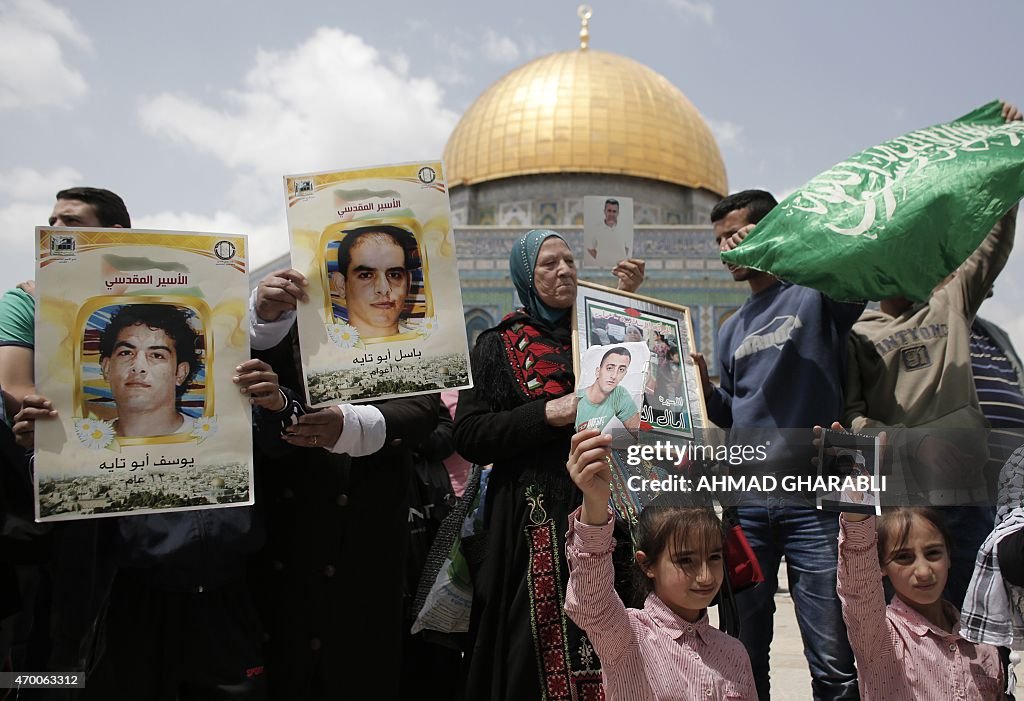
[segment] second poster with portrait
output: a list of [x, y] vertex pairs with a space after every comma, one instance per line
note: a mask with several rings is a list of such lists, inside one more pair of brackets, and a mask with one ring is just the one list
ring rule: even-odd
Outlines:
[[292, 266], [307, 277], [310, 302], [298, 306], [298, 322], [302, 360], [309, 402], [313, 407], [471, 387], [468, 347], [445, 175], [440, 161], [291, 176], [286, 177]]

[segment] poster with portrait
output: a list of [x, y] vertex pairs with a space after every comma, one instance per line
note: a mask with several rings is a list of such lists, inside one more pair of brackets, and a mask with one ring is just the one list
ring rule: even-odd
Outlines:
[[584, 252], [581, 260], [583, 269], [594, 269], [611, 270], [621, 260], [634, 256], [633, 199], [615, 196], [584, 196]]
[[885, 490], [885, 480], [880, 476], [881, 446], [879, 437], [824, 429], [818, 442], [819, 447], [815, 491], [816, 507], [820, 510], [880, 515], [882, 494]]
[[650, 352], [646, 344], [639, 341], [589, 346], [580, 356], [580, 369], [576, 376], [577, 382], [576, 391], [577, 399], [576, 430], [598, 430], [613, 436], [612, 448], [623, 449], [637, 442], [641, 421], [640, 415], [644, 401], [645, 387], [650, 365]]
[[246, 236], [122, 229], [77, 229], [38, 227], [37, 242], [35, 352], [37, 392], [51, 400], [59, 416], [35, 422], [35, 484], [38, 521], [48, 521], [253, 504], [251, 409], [247, 399], [233, 384], [235, 367], [249, 358], [248, 311], [248, 249]]
[[307, 277], [310, 302], [298, 306], [298, 327], [308, 402], [314, 406], [411, 395], [470, 387], [469, 352], [444, 167], [439, 161], [285, 177], [292, 266]]
[[[573, 320], [574, 370], [578, 379], [586, 370], [585, 360], [593, 348], [625, 347], [630, 350], [631, 366], [645, 356], [639, 415], [639, 432], [635, 443], [653, 447], [671, 445], [675, 447], [674, 455], [700, 453], [689, 446], [702, 447], [708, 443], [706, 432], [709, 425], [698, 371], [690, 356], [695, 349], [690, 311], [685, 307], [580, 280]], [[627, 489], [627, 482], [632, 475], [644, 479], [660, 479], [673, 474], [683, 474], [698, 467], [693, 461], [674, 459], [642, 460], [617, 444], [612, 452], [613, 472], [613, 505], [619, 517], [634, 522], [640, 510], [653, 498], [654, 493]], [[587, 380], [580, 378], [580, 386]]]

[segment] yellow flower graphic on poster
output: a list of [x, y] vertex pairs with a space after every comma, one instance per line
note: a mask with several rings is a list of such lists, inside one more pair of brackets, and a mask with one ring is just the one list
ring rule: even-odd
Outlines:
[[302, 359], [309, 403], [314, 406], [465, 388], [471, 385], [459, 278], [443, 164], [431, 162], [285, 177], [293, 267], [307, 277], [310, 302], [299, 306], [297, 315]]
[[35, 349], [37, 390], [59, 410], [56, 419], [38, 421], [35, 430], [37, 519], [45, 521], [252, 504], [251, 408], [233, 385], [234, 368], [250, 356], [245, 310], [248, 296], [247, 239], [243, 236], [118, 229], [41, 228], [37, 229], [37, 310]]

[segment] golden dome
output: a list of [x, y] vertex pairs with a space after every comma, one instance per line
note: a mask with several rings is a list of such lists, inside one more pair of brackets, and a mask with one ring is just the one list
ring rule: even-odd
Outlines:
[[590, 49], [561, 52], [541, 57], [509, 73], [486, 90], [468, 109], [450, 137], [444, 153], [449, 186], [466, 185], [520, 175], [570, 172], [619, 174], [653, 179], [727, 195], [725, 168], [718, 147], [705, 121], [685, 95], [661, 75], [634, 60], [615, 54]]

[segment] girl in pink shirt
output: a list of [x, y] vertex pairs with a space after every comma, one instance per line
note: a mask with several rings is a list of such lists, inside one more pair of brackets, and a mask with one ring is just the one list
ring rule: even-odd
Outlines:
[[[1002, 672], [996, 647], [973, 643], [959, 636], [959, 611], [942, 597], [950, 565], [950, 542], [936, 510], [923, 507], [901, 507], [886, 511], [876, 522], [875, 516], [849, 513], [841, 514], [837, 589], [859, 673], [859, 687], [863, 701], [913, 700], [930, 701], [948, 700], [983, 701], [1002, 699]], [[896, 595], [886, 607], [881, 577], [888, 576]]]
[[639, 700], [726, 699], [757, 699], [749, 658], [743, 644], [709, 625], [706, 608], [717, 594], [724, 576], [722, 524], [710, 509], [662, 506], [656, 501], [641, 511], [636, 534], [636, 561], [637, 589], [647, 594], [642, 609], [626, 608], [613, 589], [613, 517], [608, 509], [611, 475], [607, 459], [611, 436], [585, 430], [574, 435], [567, 468], [584, 496], [583, 506], [570, 516], [567, 550], [570, 574], [564, 611], [585, 631], [600, 658], [605, 696], [608, 701]]

